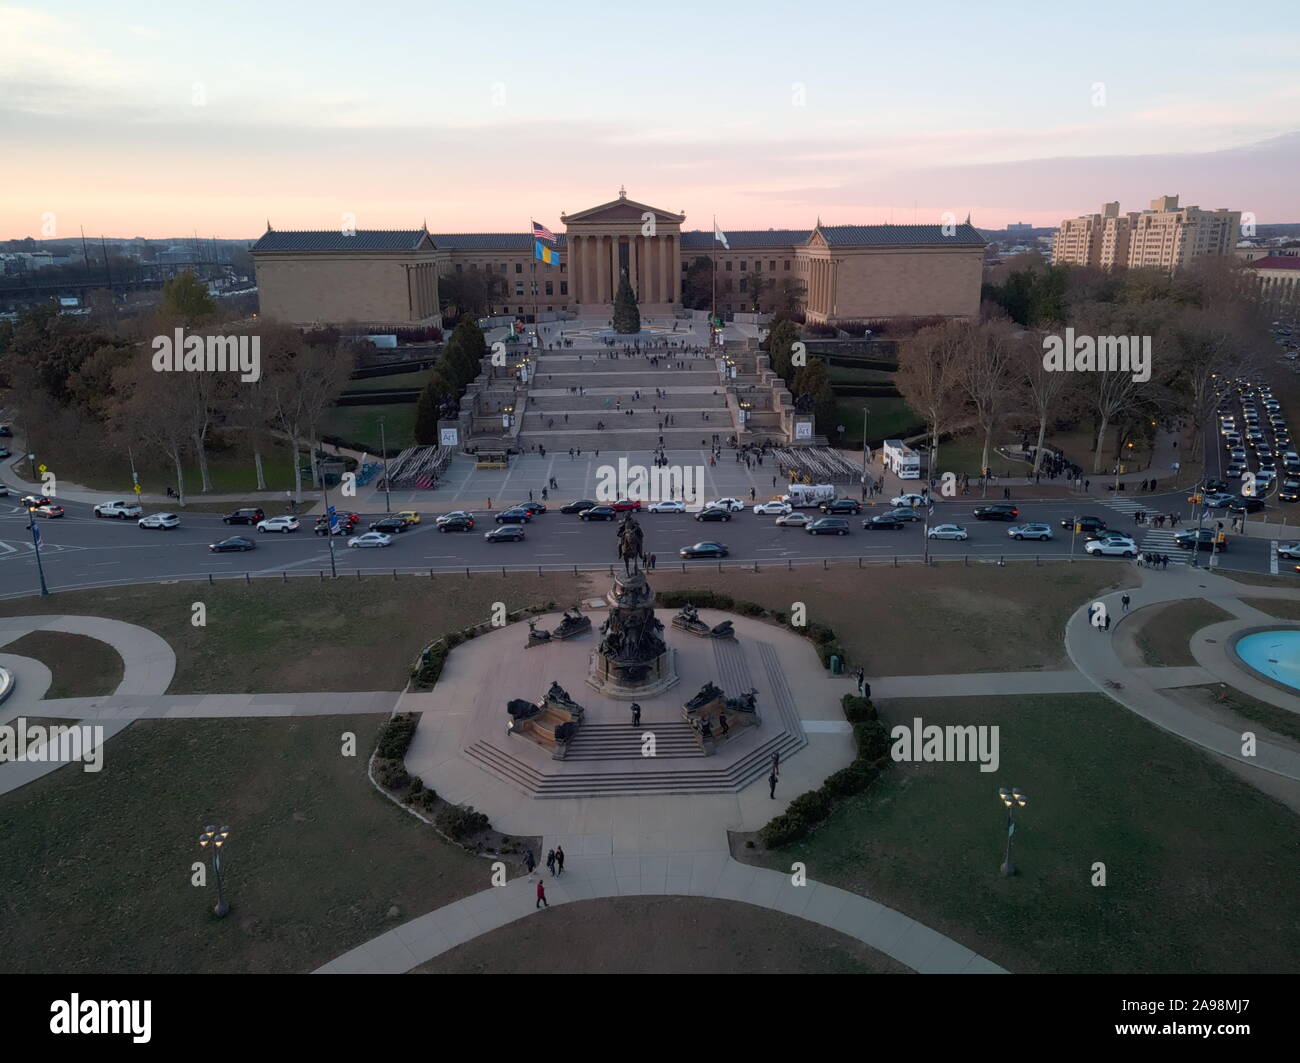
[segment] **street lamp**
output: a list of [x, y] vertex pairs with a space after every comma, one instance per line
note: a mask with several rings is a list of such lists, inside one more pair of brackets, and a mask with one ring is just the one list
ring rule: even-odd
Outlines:
[[381, 449], [383, 458], [384, 480], [386, 507], [386, 513], [391, 513], [391, 504], [390, 489], [388, 477], [388, 467], [386, 447], [385, 424], [385, 417], [381, 415], [378, 419], [381, 436]]
[[862, 482], [865, 489], [867, 483], [868, 467], [867, 432], [867, 418], [869, 409], [865, 404], [863, 407], [863, 463]]
[[326, 535], [330, 556], [332, 578], [337, 578], [337, 570], [334, 537], [334, 530], [336, 522], [328, 496], [328, 484], [326, 476], [322, 472], [321, 479], [321, 486], [323, 499], [326, 509]]
[[1001, 870], [1003, 876], [1009, 877], [1015, 875], [1016, 871], [1011, 862], [1011, 840], [1015, 830], [1014, 817], [1014, 808], [1026, 806], [1026, 797], [1018, 788], [1014, 787], [1009, 790], [1003, 788], [999, 789], [999, 797], [1007, 809], [1007, 837], [1005, 857]]
[[43, 571], [43, 566], [41, 558], [41, 545], [42, 537], [36, 519], [34, 506], [28, 506], [29, 520], [29, 528], [32, 534], [34, 552], [37, 564], [40, 587], [42, 596], [48, 596], [49, 594]]
[[210, 849], [212, 853], [212, 865], [217, 887], [218, 899], [213, 911], [219, 918], [228, 914], [230, 907], [224, 898], [221, 871], [221, 851], [230, 833], [229, 826], [223, 826], [219, 829], [210, 825], [205, 827], [198, 841], [201, 848], [206, 851]]

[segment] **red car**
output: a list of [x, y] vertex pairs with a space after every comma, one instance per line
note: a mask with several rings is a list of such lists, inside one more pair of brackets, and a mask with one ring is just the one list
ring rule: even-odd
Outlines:
[[618, 512], [633, 511], [640, 511], [642, 507], [641, 500], [635, 500], [621, 499], [611, 503], [612, 508]]

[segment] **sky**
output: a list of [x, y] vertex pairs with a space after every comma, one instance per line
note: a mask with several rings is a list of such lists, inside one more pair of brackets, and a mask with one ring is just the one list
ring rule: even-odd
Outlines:
[[1229, 8], [1194, 0], [1054, 5], [996, 0], [879, 5], [833, 0], [634, 4], [561, 0], [545, 3], [341, 2], [44, 0], [38, 4], [0, 1], [0, 238], [89, 235], [254, 238], [270, 223], [279, 229], [419, 228], [435, 232], [520, 231], [616, 198], [621, 185], [634, 200], [687, 215], [686, 228], [809, 228], [820, 218], [825, 224], [940, 223], [946, 213], [990, 229], [1016, 221], [1050, 226], [1114, 200], [1135, 211], [1159, 195], [1180, 194], [1184, 205], [1251, 211], [1260, 223], [1300, 221], [1300, 9], [1295, 0], [1243, 0]]

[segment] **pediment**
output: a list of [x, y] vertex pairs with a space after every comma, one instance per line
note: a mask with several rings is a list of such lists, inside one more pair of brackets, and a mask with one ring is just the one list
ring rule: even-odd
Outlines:
[[576, 213], [563, 216], [562, 220], [566, 226], [571, 226], [575, 223], [584, 224], [611, 224], [626, 223], [641, 224], [644, 214], [648, 212], [654, 214], [657, 222], [668, 224], [680, 224], [686, 216], [620, 197], [620, 198]]

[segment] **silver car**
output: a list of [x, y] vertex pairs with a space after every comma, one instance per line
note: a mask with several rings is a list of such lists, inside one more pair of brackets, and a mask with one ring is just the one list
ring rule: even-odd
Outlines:
[[1036, 539], [1040, 541], [1047, 541], [1053, 538], [1053, 534], [1050, 525], [1043, 523], [1027, 523], [1010, 527], [1007, 532], [1008, 536], [1017, 540], [1030, 539]]

